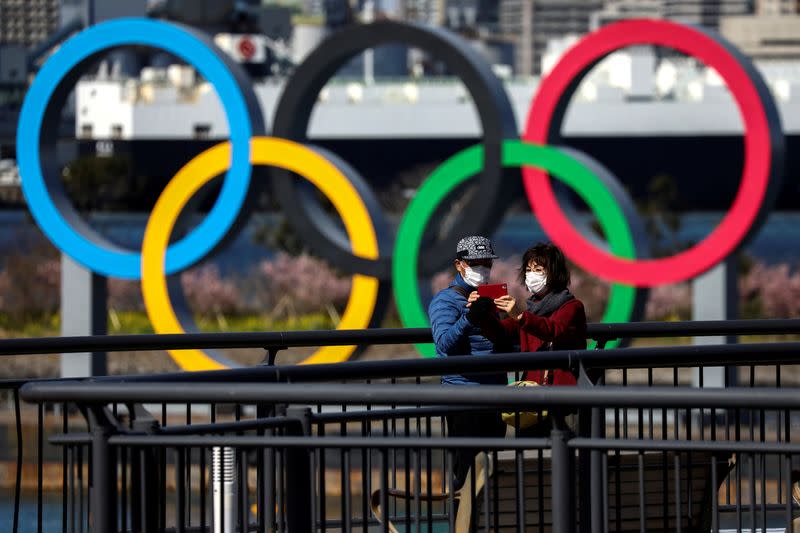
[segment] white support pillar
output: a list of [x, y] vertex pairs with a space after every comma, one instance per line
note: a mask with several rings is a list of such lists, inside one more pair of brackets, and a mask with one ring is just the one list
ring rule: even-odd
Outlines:
[[[103, 335], [107, 334], [107, 289], [106, 278], [91, 272], [62, 253], [61, 264], [61, 336]], [[81, 377], [107, 375], [106, 352], [95, 352], [93, 353], [61, 354], [61, 377]]]
[[[736, 257], [730, 257], [704, 274], [694, 279], [692, 283], [692, 319], [696, 321], [707, 320], [731, 320], [738, 317], [738, 262]], [[725, 368], [721, 367], [704, 368], [703, 377], [703, 387], [725, 387]], [[712, 344], [737, 343], [737, 336], [721, 336], [719, 337], [695, 337], [692, 343], [696, 345], [708, 345]], [[700, 385], [699, 371], [695, 370], [692, 384], [696, 387]], [[735, 385], [735, 374], [729, 377], [729, 385]]]

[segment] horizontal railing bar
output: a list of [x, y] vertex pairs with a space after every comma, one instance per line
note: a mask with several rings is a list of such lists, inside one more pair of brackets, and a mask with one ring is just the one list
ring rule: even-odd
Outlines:
[[577, 449], [620, 451], [710, 451], [731, 452], [765, 454], [800, 454], [800, 443], [795, 443], [760, 441], [751, 442], [735, 441], [663, 440], [613, 439], [577, 437], [569, 440], [567, 444], [570, 448]]
[[51, 377], [47, 378], [19, 378], [3, 380], [0, 380], [0, 390], [12, 390], [21, 388], [23, 385], [32, 381], [42, 382], [57, 381], [61, 382], [68, 381], [82, 381], [86, 379], [86, 377]]
[[435, 376], [453, 374], [546, 369], [577, 369], [580, 363], [587, 368], [601, 369], [628, 368], [660, 368], [735, 365], [750, 364], [754, 365], [789, 364], [800, 363], [800, 342], [778, 343], [726, 344], [636, 348], [620, 348], [601, 350], [573, 350], [524, 353], [494, 354], [489, 357], [464, 357], [399, 359], [372, 361], [355, 361], [331, 364], [264, 366], [197, 372], [183, 372], [148, 375], [117, 376], [94, 378], [95, 381], [132, 382], [214, 382], [223, 381], [243, 383], [330, 381]]
[[[109, 438], [109, 444], [117, 446], [209, 447], [224, 446], [251, 448], [322, 448], [363, 449], [367, 448], [450, 449], [516, 450], [545, 449], [550, 448], [550, 439], [542, 438], [422, 437], [380, 437], [288, 436], [183, 436], [160, 435], [114, 435]], [[698, 441], [618, 439], [584, 438], [576, 437], [568, 440], [567, 444], [570, 448], [618, 451], [655, 451], [730, 452], [768, 454], [800, 454], [800, 443], [772, 442]]]
[[373, 436], [366, 438], [361, 437], [277, 436], [264, 437], [250, 436], [206, 436], [114, 435], [109, 438], [109, 445], [123, 446], [204, 447], [225, 446], [249, 448], [317, 448], [366, 449], [372, 448], [389, 449], [417, 449], [440, 448], [465, 449], [511, 449], [515, 450], [538, 449], [547, 449], [550, 445], [549, 439], [539, 438], [523, 438], [515, 439], [493, 438], [441, 437], [424, 438], [399, 436], [395, 437], [381, 437]]
[[[212, 382], [224, 381], [233, 383], [298, 382], [348, 380], [435, 376], [462, 373], [499, 372], [542, 369], [576, 369], [579, 364], [596, 369], [694, 367], [700, 366], [800, 364], [800, 342], [786, 342], [635, 348], [622, 348], [599, 350], [552, 351], [528, 353], [494, 354], [490, 357], [415, 358], [374, 361], [352, 361], [331, 364], [260, 366], [210, 371], [165, 373], [149, 375], [127, 375], [96, 377], [90, 379], [97, 382]], [[35, 380], [40, 383], [73, 381], [84, 383], [86, 378], [48, 378]], [[33, 380], [11, 380], [15, 389]]]
[[161, 334], [83, 336], [46, 338], [0, 339], [0, 356], [34, 354], [67, 353], [94, 351], [142, 351], [176, 349], [204, 348], [208, 349], [313, 347], [361, 344], [408, 344], [433, 341], [429, 328], [399, 328], [395, 329], [298, 331], [280, 332], [235, 332], [213, 333]]
[[[207, 525], [204, 529], [198, 526], [193, 526], [183, 525], [182, 529], [183, 533], [210, 533], [213, 531], [211, 527]], [[175, 527], [165, 527], [167, 528], [159, 529], [159, 533], [179, 533], [179, 529]], [[250, 525], [250, 531], [254, 530], [258, 526], [252, 522]]]
[[492, 411], [496, 410], [477, 407], [466, 409], [462, 407], [444, 406], [430, 406], [430, 407], [367, 410], [340, 412], [320, 413], [311, 413], [310, 418], [313, 423], [327, 424], [329, 423], [370, 420], [373, 421], [406, 418], [417, 418], [431, 416], [438, 416], [453, 412], [461, 414], [466, 412], [473, 413]]
[[625, 338], [700, 336], [767, 335], [800, 333], [800, 319], [740, 319], [736, 320], [653, 322], [605, 323], [593, 323], [588, 325], [588, 338], [609, 340]]
[[[365, 330], [330, 330], [274, 332], [243, 332], [131, 335], [80, 336], [66, 337], [11, 339], [0, 339], [0, 356], [98, 351], [141, 351], [198, 348], [217, 349], [287, 347], [304, 347], [379, 344], [407, 344], [432, 342], [431, 330], [427, 328], [384, 328]], [[587, 332], [588, 338], [600, 340], [641, 337], [657, 337], [800, 334], [800, 319], [752, 319], [748, 320], [614, 323], [610, 324], [597, 323], [589, 324]]]
[[185, 435], [209, 433], [220, 433], [232, 431], [243, 431], [284, 427], [290, 425], [299, 423], [298, 419], [286, 417], [270, 417], [268, 418], [260, 418], [235, 422], [225, 422], [210, 424], [195, 424], [175, 426], [166, 426], [159, 429], [157, 434], [164, 435]]
[[[325, 521], [325, 529], [333, 528], [344, 531], [342, 528], [345, 523], [342, 519], [327, 518]], [[446, 524], [449, 520], [449, 515], [437, 512], [432, 512], [431, 516], [433, 524], [439, 523]], [[364, 520], [360, 517], [351, 517], [349, 521], [352, 529], [361, 528], [364, 524]], [[380, 526], [383, 524], [372, 516], [366, 520], [368, 526]], [[405, 519], [405, 515], [395, 514], [390, 514], [390, 520], [395, 523]], [[320, 520], [316, 519], [317, 528], [320, 528]]]
[[312, 387], [298, 387], [293, 384], [278, 383], [269, 385], [244, 383], [233, 386], [229, 383], [209, 383], [200, 388], [190, 383], [109, 383], [87, 381], [82, 383], [69, 382], [29, 383], [22, 388], [21, 395], [28, 402], [67, 401], [98, 404], [129, 402], [158, 403], [268, 403], [307, 404], [453, 405], [492, 407], [543, 407], [551, 410], [556, 407], [668, 407], [693, 408], [800, 409], [800, 390], [793, 388], [729, 388], [709, 389], [661, 387], [512, 387], [485, 385], [478, 387], [461, 387], [441, 385], [405, 385], [319, 384]]
[[[767, 511], [784, 510], [786, 506], [784, 503], [767, 503], [765, 507]], [[737, 506], [734, 504], [719, 504], [718, 508], [721, 513], [726, 512], [731, 512], [736, 510]], [[798, 508], [798, 504], [794, 500], [791, 504], [793, 508]], [[780, 529], [776, 528], [775, 531], [785, 532], [785, 529]], [[769, 528], [765, 531], [770, 531]]]
[[84, 433], [73, 433], [52, 435], [48, 440], [51, 444], [56, 445], [90, 444], [92, 441], [92, 437], [90, 433], [82, 432]]

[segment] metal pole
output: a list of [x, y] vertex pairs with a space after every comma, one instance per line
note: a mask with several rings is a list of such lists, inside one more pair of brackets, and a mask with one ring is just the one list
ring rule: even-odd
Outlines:
[[130, 487], [131, 501], [130, 505], [131, 511], [131, 530], [135, 533], [145, 531], [143, 527], [144, 520], [144, 511], [143, 502], [144, 490], [143, 476], [144, 472], [142, 468], [142, 455], [145, 450], [139, 450], [131, 449], [130, 469], [131, 469]]
[[[259, 514], [259, 527], [264, 527], [263, 531], [272, 531], [275, 520], [275, 456], [274, 449], [268, 448], [259, 450], [258, 455], [257, 498]], [[257, 405], [257, 417], [262, 418], [266, 418], [274, 415], [275, 411], [272, 405], [262, 403]], [[274, 430], [268, 429], [263, 432], [258, 433], [267, 437], [274, 434]]]
[[[591, 532], [602, 532], [605, 519], [604, 513], [605, 509], [604, 503], [604, 492], [606, 488], [603, 482], [603, 469], [602, 452], [599, 450], [591, 450], [590, 455], [590, 478], [591, 492], [590, 496]], [[604, 419], [605, 409], [597, 408], [591, 408], [591, 438], [605, 438], [605, 421]], [[601, 386], [605, 384], [605, 376], [598, 377], [597, 385]]]
[[561, 429], [552, 429], [551, 434], [552, 464], [552, 509], [553, 533], [574, 533], [575, 506], [572, 494], [572, 487], [574, 480], [571, 453], [567, 446], [568, 433]]
[[[312, 494], [310, 463], [310, 451], [306, 448], [291, 448], [286, 451], [286, 466], [288, 473], [286, 487], [286, 496], [287, 524], [289, 533], [312, 533], [314, 516], [309, 516]], [[311, 410], [306, 407], [291, 407], [286, 410], [287, 417], [297, 419], [298, 423], [290, 426], [287, 430], [288, 435], [303, 436], [310, 436], [310, 420]]]
[[[92, 437], [92, 449], [91, 503], [92, 523], [91, 532], [96, 533], [112, 533], [116, 531], [117, 520], [116, 513], [116, 464], [114, 453], [109, 444], [109, 438], [113, 432], [113, 427], [108, 423], [105, 414], [90, 410], [89, 419]], [[102, 411], [101, 407], [96, 411]]]
[[235, 450], [231, 447], [212, 447], [212, 453], [213, 529], [213, 533], [234, 533], [236, 524], [237, 493], [235, 459]]
[[[603, 473], [601, 451], [593, 450], [579, 450], [579, 499], [580, 531], [602, 532], [603, 518]], [[602, 419], [605, 410], [597, 407], [584, 408], [579, 411], [578, 430], [578, 435], [582, 437], [603, 438], [605, 429]], [[590, 389], [596, 385], [601, 386], [605, 384], [605, 371], [587, 370], [581, 362], [579, 366], [578, 386]]]
[[[131, 525], [133, 533], [155, 533], [158, 529], [159, 505], [158, 491], [152, 488], [160, 486], [159, 473], [156, 457], [156, 450], [148, 447], [131, 450]], [[158, 422], [141, 404], [129, 405], [133, 419], [132, 428], [136, 433], [154, 434], [159, 426]]]

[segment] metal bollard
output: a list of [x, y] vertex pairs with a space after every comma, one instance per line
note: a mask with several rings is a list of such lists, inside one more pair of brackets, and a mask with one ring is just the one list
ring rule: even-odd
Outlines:
[[237, 493], [235, 459], [235, 450], [230, 447], [212, 447], [212, 490], [213, 512], [213, 533], [234, 533], [236, 525]]

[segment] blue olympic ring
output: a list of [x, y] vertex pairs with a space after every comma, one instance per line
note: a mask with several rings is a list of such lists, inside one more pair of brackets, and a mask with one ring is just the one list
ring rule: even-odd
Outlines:
[[65, 217], [64, 210], [75, 212], [64, 195], [56, 201], [50, 196], [41, 164], [40, 141], [48, 105], [60, 83], [79, 63], [104, 50], [121, 45], [138, 45], [155, 47], [174, 54], [193, 66], [215, 89], [227, 116], [232, 147], [231, 164], [216, 202], [206, 218], [189, 234], [169, 247], [166, 258], [166, 273], [171, 274], [189, 267], [210, 252], [224, 237], [237, 218], [249, 190], [251, 173], [250, 158], [250, 140], [254, 133], [246, 99], [228, 65], [205, 43], [187, 29], [174, 24], [145, 19], [129, 18], [105, 22], [89, 28], [66, 41], [54, 55], [47, 60], [35, 78], [25, 98], [20, 116], [17, 137], [17, 146], [27, 148], [17, 154], [23, 190], [30, 210], [42, 230], [59, 249], [94, 272], [108, 276], [131, 279], [141, 279], [141, 254], [114, 246], [84, 224], [75, 224], [74, 217]]

